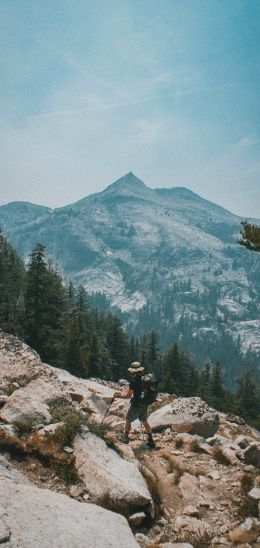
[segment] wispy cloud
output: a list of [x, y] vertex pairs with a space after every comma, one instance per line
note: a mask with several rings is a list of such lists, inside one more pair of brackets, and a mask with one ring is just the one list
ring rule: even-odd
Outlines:
[[96, 97], [94, 101], [94, 96], [92, 96], [91, 102], [92, 104], [77, 108], [56, 110], [52, 110], [45, 112], [30, 115], [30, 117], [36, 118], [41, 117], [58, 116], [66, 114], [75, 114], [87, 112], [99, 112], [122, 108], [127, 108], [140, 105], [151, 102], [162, 101], [173, 98], [188, 95], [199, 93], [208, 89], [209, 88], [204, 87], [185, 90], [178, 90], [164, 94], [147, 96], [142, 98], [131, 101], [126, 101], [111, 103], [104, 103]]
[[242, 148], [255, 146], [260, 144], [260, 138], [253, 134], [252, 134], [245, 136], [239, 140], [236, 144], [237, 147]]

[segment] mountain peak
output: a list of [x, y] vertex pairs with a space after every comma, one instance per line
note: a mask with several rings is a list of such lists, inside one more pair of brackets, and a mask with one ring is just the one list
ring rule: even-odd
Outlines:
[[145, 184], [137, 177], [135, 175], [132, 171], [130, 171], [123, 176], [107, 187], [104, 192], [111, 191], [115, 191], [119, 189], [126, 190], [138, 190], [147, 188]]

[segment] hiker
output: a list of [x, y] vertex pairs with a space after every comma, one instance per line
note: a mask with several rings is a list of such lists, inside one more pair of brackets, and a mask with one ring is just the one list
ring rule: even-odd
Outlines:
[[131, 427], [131, 423], [138, 418], [143, 425], [148, 436], [148, 445], [151, 449], [155, 447], [155, 443], [152, 436], [151, 428], [147, 420], [148, 408], [149, 402], [147, 402], [143, 396], [143, 375], [144, 369], [139, 362], [133, 362], [128, 370], [131, 376], [129, 387], [127, 392], [122, 393], [120, 392], [115, 392], [114, 397], [125, 399], [131, 398], [130, 405], [126, 416], [125, 431], [122, 441], [125, 443], [129, 443], [129, 434]]

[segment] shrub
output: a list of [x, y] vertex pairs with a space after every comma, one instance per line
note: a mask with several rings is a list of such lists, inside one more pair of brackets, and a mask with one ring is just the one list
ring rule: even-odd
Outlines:
[[63, 446], [72, 444], [75, 437], [80, 428], [81, 424], [85, 423], [85, 420], [81, 413], [79, 412], [73, 407], [69, 405], [60, 405], [51, 409], [52, 418], [54, 422], [62, 422], [63, 424], [56, 429], [53, 435]]
[[28, 417], [24, 419], [17, 419], [13, 421], [13, 425], [18, 431], [20, 437], [25, 437], [29, 435], [35, 427], [37, 423], [37, 421], [30, 417]]

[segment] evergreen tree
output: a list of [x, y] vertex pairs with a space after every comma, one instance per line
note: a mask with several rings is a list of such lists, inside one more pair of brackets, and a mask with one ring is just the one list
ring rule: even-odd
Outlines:
[[234, 400], [234, 412], [241, 416], [250, 424], [254, 425], [258, 428], [260, 428], [260, 394], [259, 383], [257, 383], [254, 375], [253, 370], [250, 364], [246, 364], [243, 368], [237, 380], [239, 387], [235, 395]]
[[25, 313], [24, 326], [26, 341], [32, 347], [37, 350], [44, 361], [57, 365], [59, 350], [59, 346], [58, 342], [61, 334], [64, 299], [64, 291], [61, 278], [52, 267], [47, 265], [44, 254], [46, 248], [41, 244], [37, 244], [30, 256], [27, 273], [27, 282], [25, 294]]
[[106, 334], [106, 338], [113, 366], [113, 378], [117, 379], [121, 377], [125, 377], [129, 366], [129, 353], [128, 338], [122, 328], [120, 320], [114, 316], [109, 315], [107, 319]]
[[223, 376], [219, 362], [217, 362], [212, 365], [211, 371], [209, 387], [209, 398], [208, 403], [218, 410], [224, 410], [225, 406], [225, 393]]
[[4, 236], [4, 235], [0, 228], [0, 327], [5, 330], [18, 336], [22, 336], [22, 318], [21, 316], [23, 312], [23, 296], [25, 280], [25, 270], [23, 262], [19, 257], [17, 253]]

